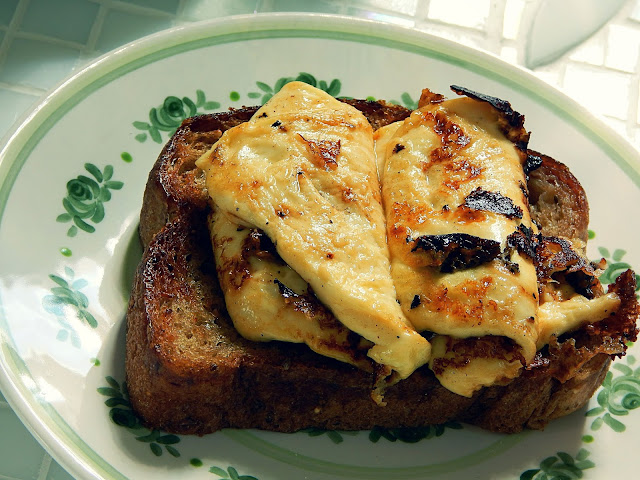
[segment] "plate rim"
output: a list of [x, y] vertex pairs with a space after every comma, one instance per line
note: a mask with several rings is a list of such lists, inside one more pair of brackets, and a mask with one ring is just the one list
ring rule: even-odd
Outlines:
[[[593, 140], [623, 171], [640, 188], [640, 154], [630, 141], [561, 90], [545, 82], [530, 71], [506, 62], [490, 52], [468, 46], [415, 29], [374, 20], [339, 15], [310, 13], [260, 13], [206, 20], [170, 28], [135, 40], [100, 56], [63, 80], [47, 94], [10, 129], [0, 143], [0, 230], [7, 200], [14, 182], [32, 150], [27, 145], [35, 137], [34, 148], [58, 120], [51, 122], [53, 115], [63, 116], [90, 93], [113, 80], [135, 69], [177, 53], [172, 49], [197, 44], [213, 39], [236, 33], [281, 31], [288, 35], [310, 29], [316, 34], [309, 37], [327, 38], [327, 34], [350, 34], [353, 40], [367, 38], [370, 45], [375, 40], [397, 45], [405, 45], [426, 56], [426, 51], [440, 54], [430, 56], [442, 59], [446, 56], [476, 66], [473, 71], [480, 71], [494, 81], [515, 87], [515, 80], [504, 81], [509, 73], [527, 81], [526, 96], [548, 107], [561, 118], [597, 134]], [[73, 448], [60, 440], [72, 440], [60, 423], [74, 434], [73, 430], [59, 415], [53, 406], [38, 398], [37, 391], [31, 391], [20, 378], [26, 375], [16, 363], [22, 359], [13, 359], [14, 367], [9, 369], [7, 349], [12, 343], [4, 326], [6, 317], [0, 291], [0, 386], [9, 405], [31, 433], [52, 457], [64, 468], [78, 478], [123, 478], [127, 478], [82, 440], [84, 447]], [[52, 420], [52, 412], [59, 417], [59, 421]], [[199, 46], [192, 46], [181, 51], [193, 50]], [[299, 26], [294, 29], [289, 26], [294, 22]], [[162, 52], [160, 58], [151, 54]], [[532, 87], [541, 88], [537, 94]], [[142, 59], [142, 64], [132, 65]]]

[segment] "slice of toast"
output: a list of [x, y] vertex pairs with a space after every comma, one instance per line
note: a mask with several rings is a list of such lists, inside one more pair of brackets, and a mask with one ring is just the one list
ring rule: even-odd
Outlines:
[[[638, 307], [635, 297], [635, 276], [628, 270], [609, 288], [619, 295], [623, 304], [614, 316], [566, 335], [544, 347], [520, 376], [506, 385], [484, 388], [469, 398], [459, 396], [442, 387], [428, 368], [423, 367], [385, 391], [385, 407], [371, 400], [372, 375], [351, 366], [316, 354], [303, 345], [278, 342], [259, 343], [246, 340], [237, 333], [225, 311], [224, 300], [218, 284], [207, 224], [208, 198], [202, 173], [195, 167], [195, 161], [215, 143], [223, 131], [249, 119], [257, 108], [248, 108], [187, 119], [165, 147], [150, 173], [144, 197], [139, 230], [145, 253], [136, 274], [127, 317], [126, 379], [132, 406], [149, 427], [182, 434], [205, 434], [224, 428], [253, 428], [290, 432], [310, 427], [345, 430], [423, 426], [461, 420], [496, 432], [516, 432], [526, 428], [542, 429], [550, 420], [571, 413], [584, 405], [603, 381], [613, 356], [625, 354], [626, 342], [635, 339]], [[532, 215], [545, 235], [563, 235], [578, 243], [587, 239], [588, 209], [585, 192], [566, 166], [541, 154], [541, 166], [530, 173], [528, 185]], [[409, 110], [382, 102], [348, 101], [364, 113], [374, 128], [408, 117]]]

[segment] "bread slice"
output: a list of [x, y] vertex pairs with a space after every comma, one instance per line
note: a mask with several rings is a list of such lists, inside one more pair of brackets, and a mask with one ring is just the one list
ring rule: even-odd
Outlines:
[[[552, 341], [516, 379], [503, 386], [486, 387], [467, 399], [443, 388], [426, 366], [386, 390], [384, 407], [371, 400], [372, 375], [351, 366], [316, 354], [303, 345], [276, 342], [254, 343], [239, 336], [225, 310], [224, 300], [217, 279], [206, 221], [208, 201], [202, 173], [195, 167], [195, 161], [215, 143], [224, 130], [249, 119], [257, 108], [245, 108], [186, 119], [164, 148], [148, 177], [141, 214], [140, 236], [145, 252], [136, 274], [127, 317], [126, 379], [132, 406], [148, 427], [181, 434], [205, 434], [224, 428], [256, 428], [289, 433], [309, 427], [344, 430], [425, 426], [460, 420], [496, 432], [517, 432], [525, 428], [541, 429], [551, 420], [582, 408], [602, 382], [613, 357], [623, 355], [628, 341], [635, 340], [638, 306], [635, 297], [635, 275], [629, 270], [609, 288], [620, 296], [623, 305], [615, 315]], [[531, 212], [545, 234], [569, 236], [573, 241], [587, 240], [588, 208], [585, 192], [564, 164], [540, 154], [541, 165], [528, 176]], [[410, 111], [384, 102], [348, 101], [363, 112], [375, 128], [406, 118]]]

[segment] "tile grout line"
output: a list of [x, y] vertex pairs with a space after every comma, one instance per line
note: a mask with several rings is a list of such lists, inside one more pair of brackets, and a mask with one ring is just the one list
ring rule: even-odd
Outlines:
[[80, 57], [76, 64], [76, 68], [96, 56], [96, 45], [104, 24], [105, 19], [109, 9], [103, 2], [100, 2], [98, 11], [95, 18], [86, 42], [80, 53]]
[[27, 85], [7, 83], [8, 82], [0, 82], [0, 88], [23, 94], [39, 97], [46, 93], [49, 90], [42, 88], [32, 87]]
[[[186, 4], [190, 0], [179, 0], [173, 20], [173, 25], [175, 26], [192, 24], [194, 22], [194, 19], [185, 15]], [[197, 19], [195, 21], [199, 21]]]
[[151, 8], [141, 7], [114, 0], [91, 0], [98, 4], [99, 8], [89, 34], [87, 41], [80, 52], [80, 58], [76, 64], [76, 68], [90, 60], [97, 55], [96, 46], [104, 25], [105, 20], [109, 12], [114, 10], [147, 15], [148, 16], [173, 19], [175, 21], [175, 15], [164, 11]]
[[[349, 4], [341, 0], [327, 0], [331, 5], [337, 8], [336, 14], [343, 15], [347, 15], [347, 11], [348, 7], [353, 6], [353, 3]], [[355, 5], [356, 9], [358, 5]]]
[[423, 21], [428, 18], [428, 14], [430, 6], [430, 0], [417, 0], [416, 10], [413, 16], [414, 18], [414, 22], [417, 24], [418, 21]]
[[[417, 17], [415, 17], [416, 23], [421, 22], [419, 23], [425, 27], [433, 27], [442, 29], [448, 33], [458, 33], [462, 32], [479, 38], [487, 39], [486, 32], [484, 29], [480, 29], [463, 25], [458, 25], [450, 23], [444, 20], [429, 18], [428, 16], [421, 20]], [[484, 47], [486, 51], [488, 48]]]
[[78, 50], [82, 49], [84, 45], [80, 43], [62, 39], [44, 34], [37, 33], [33, 32], [19, 31], [14, 33], [14, 39], [16, 38], [32, 40], [38, 40], [43, 41], [47, 43], [66, 47]]
[[[637, 53], [636, 63], [634, 71], [631, 73], [629, 98], [626, 123], [626, 136], [636, 147], [638, 141], [635, 137], [636, 130], [640, 123], [639, 113], [640, 105], [640, 44]], [[632, 25], [638, 22], [632, 18], [634, 8], [640, 5], [640, 1], [632, 5], [629, 3], [626, 9], [625, 15], [621, 20], [619, 25], [624, 26]]]
[[109, 8], [127, 12], [128, 13], [134, 13], [143, 14], [149, 16], [154, 16], [168, 18], [173, 18], [175, 15], [166, 11], [149, 7], [145, 7], [137, 5], [116, 0], [108, 0], [100, 2], [102, 6], [104, 3]]
[[37, 478], [36, 480], [46, 480], [48, 476], [52, 461], [52, 457], [47, 453], [45, 452], [43, 456], [42, 463], [41, 463]]
[[639, 49], [635, 72], [631, 74], [629, 90], [630, 88], [626, 124], [626, 135], [637, 147], [637, 141], [634, 137], [635, 131], [638, 127], [640, 123], [640, 114], [639, 110], [640, 106], [640, 49]]
[[568, 66], [573, 65], [578, 65], [587, 68], [593, 68], [600, 72], [622, 75], [628, 78], [630, 83], [629, 88], [629, 100], [626, 113], [626, 118], [622, 119], [617, 117], [601, 114], [602, 118], [610, 118], [624, 123], [624, 132], [623, 136], [633, 144], [637, 146], [637, 141], [633, 136], [640, 123], [638, 120], [638, 111], [640, 107], [640, 47], [638, 50], [638, 57], [636, 61], [636, 67], [632, 72], [607, 65], [607, 54], [611, 46], [607, 38], [608, 34], [612, 26], [623, 26], [634, 21], [630, 17], [631, 13], [628, 9], [624, 12], [624, 16], [620, 16], [611, 20], [591, 38], [599, 37], [599, 41], [603, 46], [603, 55], [602, 64], [595, 65], [581, 61], [572, 60], [569, 56], [563, 68], [560, 86], [564, 90], [564, 74]]
[[[352, 2], [351, 3], [347, 3], [341, 0], [325, 0], [330, 4], [341, 10], [337, 13], [344, 15], [348, 15], [347, 10], [350, 7], [384, 15], [398, 18], [404, 20], [413, 20], [415, 23], [416, 17], [416, 13], [411, 14], [392, 9], [387, 6], [361, 4]], [[417, 4], [416, 6], [416, 12], [417, 12]]]
[[506, 7], [506, 0], [503, 0], [499, 2], [491, 2], [487, 20], [484, 28], [487, 41], [486, 49], [499, 56], [502, 47], [504, 18]]
[[19, 27], [21, 24], [29, 4], [30, 0], [20, 0], [16, 6], [11, 20], [5, 32], [5, 36], [0, 43], [0, 72], [4, 65], [10, 46], [14, 39]]
[[186, 23], [184, 17], [184, 11], [186, 7], [186, 4], [187, 0], [178, 0], [178, 4], [174, 18], [174, 25], [178, 25], [182, 23]]

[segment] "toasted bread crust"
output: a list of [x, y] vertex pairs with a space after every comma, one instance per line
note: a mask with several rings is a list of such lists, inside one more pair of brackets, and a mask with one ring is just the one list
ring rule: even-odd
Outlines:
[[588, 239], [589, 207], [585, 191], [567, 166], [546, 155], [535, 152], [542, 160], [542, 165], [529, 174], [528, 186], [532, 217], [539, 224], [548, 236], [555, 236], [566, 237], [573, 240], [578, 239], [585, 243]]
[[[544, 348], [523, 374], [505, 386], [486, 387], [470, 398], [458, 396], [441, 386], [428, 368], [423, 367], [385, 392], [386, 407], [371, 401], [372, 376], [349, 365], [315, 354], [304, 346], [274, 342], [264, 343], [250, 342], [238, 335], [226, 313], [216, 276], [206, 223], [207, 195], [195, 162], [219, 137], [224, 130], [248, 119], [256, 109], [243, 109], [220, 114], [195, 117], [184, 122], [162, 152], [150, 174], [143, 202], [139, 234], [145, 251], [136, 274], [127, 317], [126, 379], [132, 406], [148, 426], [179, 434], [205, 434], [224, 428], [257, 428], [290, 433], [308, 427], [348, 430], [370, 429], [374, 427], [418, 427], [455, 420], [471, 423], [496, 432], [516, 432], [526, 428], [542, 429], [551, 419], [571, 413], [583, 406], [602, 382], [613, 356], [625, 353], [625, 342], [635, 338], [638, 307], [635, 298], [635, 277], [628, 271], [611, 287], [623, 298], [623, 308], [601, 328], [584, 328]], [[588, 215], [585, 192], [565, 166], [547, 156], [538, 172], [529, 177], [530, 202], [534, 216], [545, 234], [569, 236], [586, 240]], [[406, 117], [409, 112], [403, 108], [375, 102], [350, 101], [363, 111], [375, 128]], [[556, 210], [573, 209], [571, 216]]]
[[207, 206], [208, 199], [203, 177], [194, 162], [217, 141], [224, 131], [248, 120], [256, 111], [257, 107], [234, 110], [218, 114], [203, 115], [186, 119], [162, 150], [158, 160], [154, 165], [149, 175], [143, 198], [140, 227], [139, 231], [142, 244], [145, 248], [154, 236], [175, 214], [179, 210], [204, 210]]

